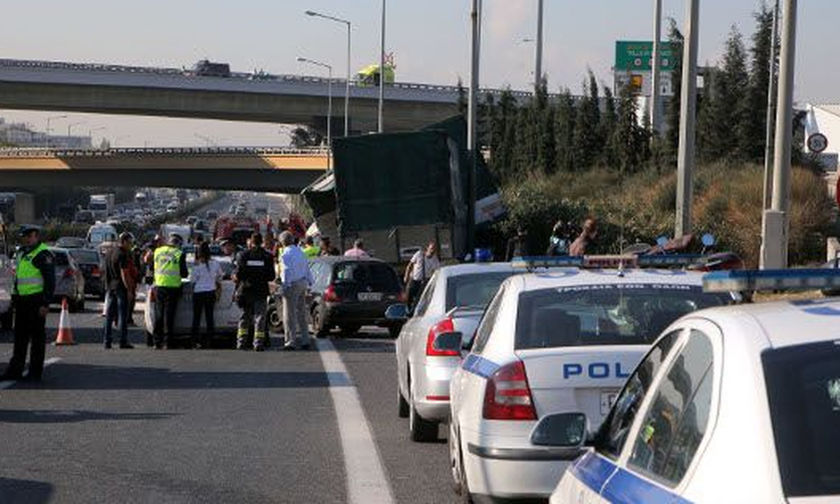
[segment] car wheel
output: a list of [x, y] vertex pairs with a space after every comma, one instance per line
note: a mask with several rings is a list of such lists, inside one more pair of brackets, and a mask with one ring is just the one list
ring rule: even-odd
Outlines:
[[463, 462], [463, 458], [460, 447], [460, 441], [453, 423], [450, 423], [448, 440], [451, 468], [453, 480], [453, 489], [458, 497], [457, 502], [464, 504], [473, 503], [466, 478]]
[[437, 423], [428, 421], [422, 418], [417, 412], [415, 407], [410, 385], [409, 386], [409, 417], [410, 439], [415, 442], [429, 442], [437, 439], [438, 427]]
[[354, 325], [344, 325], [340, 326], [341, 334], [344, 337], [352, 337], [356, 335], [360, 330], [361, 326], [353, 324]]
[[277, 333], [283, 332], [283, 320], [279, 310], [274, 305], [268, 308], [267, 318], [271, 331]]
[[398, 396], [398, 414], [399, 418], [409, 418], [409, 405], [402, 393], [399, 389], [399, 383], [397, 392]]
[[312, 331], [316, 338], [324, 338], [328, 336], [329, 331], [329, 327], [324, 319], [324, 315], [320, 306], [316, 305], [313, 309], [311, 318], [312, 322]]

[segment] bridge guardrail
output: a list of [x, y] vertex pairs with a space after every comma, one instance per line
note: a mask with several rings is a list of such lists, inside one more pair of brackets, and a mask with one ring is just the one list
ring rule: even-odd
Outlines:
[[101, 149], [60, 149], [38, 148], [0, 148], [0, 158], [53, 157], [103, 157], [127, 155], [198, 155], [213, 156], [236, 155], [305, 155], [312, 156], [319, 155], [328, 156], [330, 151], [322, 148], [301, 149], [297, 148], [259, 147], [158, 147], [154, 148], [123, 148]]

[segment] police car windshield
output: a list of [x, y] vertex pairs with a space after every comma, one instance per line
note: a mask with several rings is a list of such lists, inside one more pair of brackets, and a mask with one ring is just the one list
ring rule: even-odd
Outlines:
[[830, 341], [766, 351], [762, 356], [764, 371], [781, 479], [786, 496], [795, 497], [826, 495], [840, 495], [840, 458], [837, 450], [840, 443], [840, 341]]
[[655, 284], [602, 284], [546, 289], [520, 293], [515, 342], [516, 349], [550, 348], [568, 346], [651, 344], [665, 328], [682, 315], [704, 308], [725, 305], [731, 299], [725, 295], [704, 293], [699, 286]]

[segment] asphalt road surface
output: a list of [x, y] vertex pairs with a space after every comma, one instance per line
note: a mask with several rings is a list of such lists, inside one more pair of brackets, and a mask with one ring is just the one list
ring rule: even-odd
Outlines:
[[[444, 428], [438, 443], [418, 444], [408, 441], [407, 421], [397, 417], [394, 348], [385, 331], [373, 328], [352, 339], [319, 340], [318, 351], [282, 352], [279, 334], [269, 352], [260, 353], [229, 350], [153, 350], [146, 348], [142, 331], [132, 327], [133, 350], [103, 350], [101, 343], [101, 304], [89, 299], [87, 312], [71, 315], [76, 346], [48, 348], [44, 383], [0, 382], [0, 503], [75, 503], [108, 502], [143, 503], [271, 502], [434, 503], [453, 501]], [[6, 361], [11, 353], [11, 334], [0, 335], [0, 360]], [[56, 310], [48, 318], [48, 339], [54, 339], [59, 315]]]

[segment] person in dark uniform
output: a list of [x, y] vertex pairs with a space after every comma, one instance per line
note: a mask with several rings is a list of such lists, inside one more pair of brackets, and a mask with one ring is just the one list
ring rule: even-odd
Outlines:
[[236, 300], [238, 305], [242, 310], [238, 326], [237, 337], [237, 348], [241, 350], [247, 350], [248, 335], [252, 326], [254, 331], [253, 344], [254, 350], [261, 351], [265, 350], [267, 336], [266, 327], [266, 307], [269, 290], [268, 283], [274, 280], [276, 275], [271, 254], [262, 247], [262, 236], [258, 233], [254, 233], [248, 242], [249, 248], [238, 255], [236, 261]]
[[43, 373], [46, 343], [45, 324], [49, 308], [49, 303], [53, 296], [55, 287], [55, 265], [54, 256], [40, 240], [40, 231], [38, 227], [25, 225], [20, 228], [19, 235], [22, 243], [16, 259], [16, 272], [13, 290], [13, 299], [15, 308], [14, 345], [13, 355], [6, 370], [0, 379], [5, 380], [14, 380], [22, 378], [27, 351], [31, 343], [29, 371], [25, 379], [31, 381], [40, 381]]

